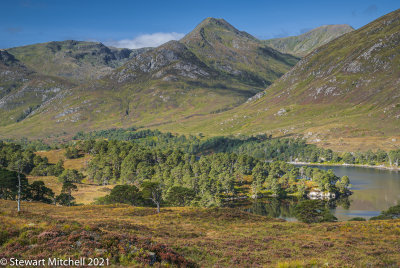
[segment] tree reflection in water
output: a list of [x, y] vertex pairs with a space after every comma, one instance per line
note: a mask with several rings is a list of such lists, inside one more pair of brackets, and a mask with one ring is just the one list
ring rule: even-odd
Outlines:
[[[230, 202], [225, 205], [231, 207], [235, 207], [241, 210], [251, 213], [264, 216], [268, 216], [274, 218], [281, 218], [291, 220], [295, 219], [295, 208], [298, 202], [302, 200], [294, 197], [289, 197], [284, 199], [272, 198], [262, 198], [249, 201], [234, 202]], [[350, 205], [350, 201], [348, 197], [343, 197], [338, 199], [332, 200], [328, 200], [324, 201], [327, 208], [332, 210], [339, 206], [340, 206], [344, 209], [349, 209]]]

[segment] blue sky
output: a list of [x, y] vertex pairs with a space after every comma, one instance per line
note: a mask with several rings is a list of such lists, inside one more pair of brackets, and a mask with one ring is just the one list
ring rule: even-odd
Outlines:
[[245, 31], [259, 38], [264, 39], [300, 34], [310, 29], [327, 24], [349, 24], [356, 29], [385, 14], [400, 8], [400, 0], [385, 0], [375, 1], [371, 0], [355, 1], [348, 0], [314, 1], [262, 1], [250, 0], [244, 1], [228, 0], [203, 0], [199, 1], [189, 0], [140, 1], [98, 0], [94, 1], [84, 0], [77, 1], [73, 0], [64, 1], [58, 0], [2, 0], [0, 4], [2, 10], [0, 18], [0, 48], [4, 48], [51, 41], [58, 41], [70, 39], [88, 41], [100, 41], [109, 45], [134, 47], [157, 45], [170, 39], [178, 39], [191, 30], [206, 17], [223, 18], [240, 30]]

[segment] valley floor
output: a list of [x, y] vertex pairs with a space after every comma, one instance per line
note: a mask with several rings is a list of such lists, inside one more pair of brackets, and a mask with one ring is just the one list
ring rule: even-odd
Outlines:
[[[0, 257], [38, 258], [47, 256], [76, 258], [85, 254], [89, 257], [100, 256], [110, 257], [112, 263], [117, 264], [142, 266], [149, 260], [149, 256], [156, 256], [157, 261], [170, 262], [181, 265], [208, 267], [238, 267], [255, 266], [282, 267], [309, 266], [313, 265], [335, 267], [365, 267], [400, 266], [400, 220], [357, 222], [346, 222], [311, 224], [287, 222], [251, 214], [228, 208], [162, 208], [160, 214], [156, 214], [154, 208], [142, 208], [125, 205], [111, 205], [107, 206], [91, 205], [72, 207], [63, 207], [32, 202], [23, 204], [23, 211], [19, 216], [16, 212], [16, 202], [0, 200]], [[135, 244], [134, 254], [125, 246]], [[125, 240], [132, 241], [123, 245]], [[156, 246], [162, 244], [166, 246]]]

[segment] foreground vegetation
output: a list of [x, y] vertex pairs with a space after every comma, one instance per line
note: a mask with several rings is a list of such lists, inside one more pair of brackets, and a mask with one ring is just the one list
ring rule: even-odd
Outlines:
[[[66, 145], [58, 145], [64, 149], [36, 152], [33, 147], [1, 142], [0, 157], [0, 258], [95, 257], [108, 258], [113, 265], [132, 266], [148, 265], [189, 267], [204, 266], [254, 266], [261, 265], [285, 267], [290, 266], [399, 266], [400, 230], [399, 207], [393, 207], [372, 221], [356, 218], [348, 222], [337, 222], [330, 210], [332, 204], [309, 200], [298, 203], [291, 195], [300, 197], [313, 188], [345, 195], [350, 182], [347, 177], [339, 178], [333, 172], [312, 168], [300, 168], [279, 160], [295, 154], [307, 156], [314, 147], [297, 140], [276, 140], [261, 136], [244, 139], [226, 138], [220, 137], [212, 139], [178, 137], [167, 133], [133, 132], [136, 137], [128, 141], [106, 140], [100, 137], [85, 139]], [[294, 223], [255, 214], [266, 209], [275, 209], [273, 204], [254, 203], [252, 214], [233, 208], [223, 207], [229, 199], [270, 195], [292, 203], [289, 212], [303, 222]], [[271, 162], [245, 154], [243, 148], [262, 144], [264, 153], [274, 155]], [[22, 211], [17, 213], [18, 188], [17, 183], [18, 173], [22, 181]]]
[[[35, 257], [60, 256], [66, 257], [91, 256], [108, 257], [113, 263], [127, 266], [140, 265], [156, 260], [156, 263], [195, 264], [203, 267], [218, 266], [234, 266], [238, 267], [263, 265], [284, 267], [290, 265], [304, 266], [311, 265], [336, 267], [341, 266], [353, 267], [368, 266], [379, 267], [400, 265], [399, 246], [400, 220], [382, 221], [323, 223], [309, 224], [287, 222], [225, 208], [206, 209], [202, 208], [164, 208], [158, 215], [154, 208], [142, 208], [125, 205], [58, 207], [41, 203], [26, 203], [21, 214], [16, 215], [14, 202], [0, 200], [1, 257], [17, 256], [35, 258]], [[130, 248], [118, 246], [130, 240]]]

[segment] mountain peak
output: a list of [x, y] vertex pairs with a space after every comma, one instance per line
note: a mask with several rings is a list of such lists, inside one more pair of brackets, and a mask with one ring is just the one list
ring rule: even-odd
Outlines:
[[254, 41], [258, 41], [256, 38], [244, 31], [240, 31], [233, 26], [225, 20], [221, 18], [216, 18], [208, 17], [196, 26], [193, 31], [186, 35], [181, 41], [186, 44], [187, 44], [195, 40], [199, 40], [201, 39], [205, 40], [210, 39], [214, 39], [215, 37], [220, 40], [228, 34], [236, 36], [242, 38], [250, 39]]
[[222, 18], [218, 18], [208, 17], [202, 21], [198, 26], [204, 27], [208, 25], [215, 25], [221, 27], [222, 27], [230, 29], [236, 29], [224, 19]]

